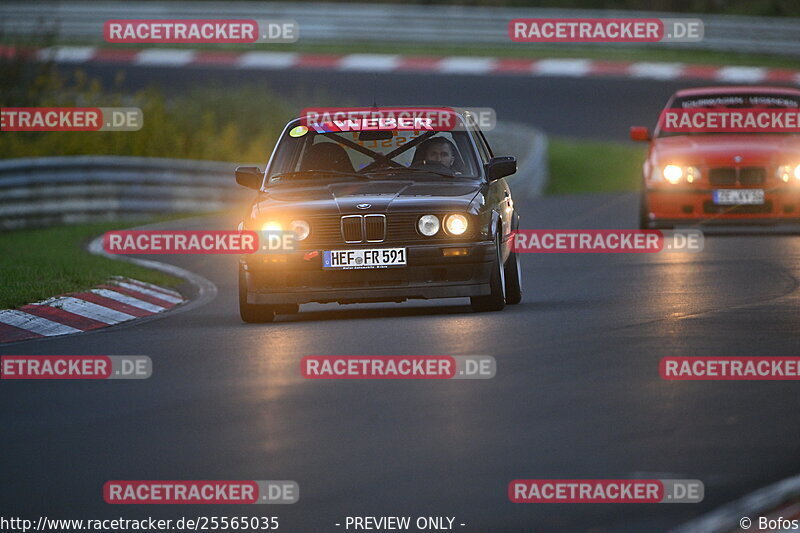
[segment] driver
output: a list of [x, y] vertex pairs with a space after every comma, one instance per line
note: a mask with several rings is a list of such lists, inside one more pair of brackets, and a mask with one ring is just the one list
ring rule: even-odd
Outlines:
[[452, 170], [456, 157], [456, 147], [451, 141], [443, 137], [432, 137], [422, 143], [418, 150], [419, 155], [415, 154], [417, 162], [423, 164], [440, 164]]

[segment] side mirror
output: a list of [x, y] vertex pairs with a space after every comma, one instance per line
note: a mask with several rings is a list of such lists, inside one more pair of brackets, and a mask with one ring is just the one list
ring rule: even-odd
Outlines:
[[492, 157], [486, 164], [486, 171], [489, 181], [493, 181], [513, 174], [517, 171], [517, 162], [515, 157], [511, 156], [505, 156], [503, 157]]
[[235, 169], [236, 182], [244, 187], [256, 190], [260, 188], [263, 177], [263, 172], [257, 167], [242, 167], [240, 166]]
[[647, 127], [639, 126], [631, 126], [630, 129], [630, 136], [631, 140], [636, 141], [651, 141], [651, 136]]

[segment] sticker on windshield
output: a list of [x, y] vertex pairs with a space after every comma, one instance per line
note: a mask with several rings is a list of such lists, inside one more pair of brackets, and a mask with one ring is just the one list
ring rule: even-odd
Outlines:
[[301, 137], [303, 136], [309, 131], [307, 126], [301, 125], [297, 126], [291, 130], [290, 129], [289, 135], [292, 137]]

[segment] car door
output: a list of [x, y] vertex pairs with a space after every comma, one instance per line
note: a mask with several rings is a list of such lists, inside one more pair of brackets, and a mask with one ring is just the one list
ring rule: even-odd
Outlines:
[[[488, 192], [486, 196], [487, 207], [496, 212], [501, 225], [503, 249], [502, 251], [503, 261], [507, 259], [511, 249], [511, 232], [515, 229], [514, 212], [514, 206], [510, 188], [505, 178], [488, 182]], [[494, 155], [483, 133], [478, 127], [471, 116], [467, 114], [467, 124], [478, 151], [480, 161], [484, 167]]]

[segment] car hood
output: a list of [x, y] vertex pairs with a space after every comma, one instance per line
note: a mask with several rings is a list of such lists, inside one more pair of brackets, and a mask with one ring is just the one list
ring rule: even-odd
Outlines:
[[791, 163], [800, 160], [800, 136], [796, 135], [738, 134], [718, 135], [677, 136], [655, 139], [652, 156], [661, 164], [700, 165], [776, 165]]
[[[310, 186], [295, 184], [271, 185], [267, 191], [261, 194], [256, 206], [257, 213], [288, 211], [294, 212], [301, 211], [307, 214], [393, 213], [399, 212], [442, 211], [466, 211], [472, 200], [481, 189], [481, 181], [462, 181], [447, 183], [393, 179], [351, 182], [336, 182]], [[369, 208], [358, 208], [358, 204], [369, 204]]]

